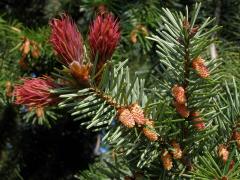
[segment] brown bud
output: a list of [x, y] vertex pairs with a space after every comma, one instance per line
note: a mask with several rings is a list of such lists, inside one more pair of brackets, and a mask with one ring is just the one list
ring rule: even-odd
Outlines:
[[146, 26], [142, 25], [139, 25], [139, 29], [143, 35], [144, 36], [148, 36], [149, 34], [147, 29]]
[[35, 110], [37, 117], [40, 118], [44, 117], [44, 108], [42, 107], [37, 107]]
[[192, 28], [190, 34], [191, 38], [192, 37], [198, 32], [199, 26], [196, 26]]
[[174, 159], [181, 159], [182, 157], [182, 151], [180, 146], [179, 143], [178, 143], [175, 141], [174, 140], [171, 144], [173, 147], [173, 151], [171, 151], [172, 154]]
[[41, 55], [40, 49], [37, 43], [33, 41], [32, 42], [32, 48], [31, 55], [32, 57], [37, 59], [38, 57], [39, 59], [40, 53]]
[[128, 128], [133, 128], [135, 126], [135, 122], [133, 117], [130, 111], [126, 108], [122, 107], [123, 108], [119, 108], [118, 111], [118, 119], [122, 124]]
[[174, 85], [172, 88], [172, 94], [178, 104], [185, 104], [186, 102], [186, 100], [185, 91], [183, 87], [178, 85]]
[[137, 31], [135, 29], [131, 31], [130, 35], [130, 39], [133, 44], [137, 43]]
[[25, 55], [29, 53], [30, 51], [30, 40], [27, 38], [25, 38], [25, 39], [21, 47], [20, 48], [21, 53], [22, 51], [22, 55]]
[[218, 156], [222, 159], [225, 164], [228, 159], [229, 155], [229, 151], [227, 150], [227, 146], [226, 146], [222, 144], [220, 146], [219, 144], [218, 151]]
[[183, 23], [183, 28], [186, 28], [184, 29], [189, 30], [190, 26], [190, 25], [187, 19], [185, 18], [182, 23]]
[[130, 176], [126, 176], [125, 175], [124, 180], [133, 180], [135, 179]]
[[7, 81], [5, 86], [6, 88], [5, 93], [7, 97], [12, 97], [13, 93], [13, 87], [10, 81]]
[[100, 4], [97, 8], [97, 14], [100, 15], [104, 15], [108, 13], [108, 9], [107, 8], [104, 4]]
[[151, 141], [154, 142], [152, 141], [157, 141], [158, 139], [158, 135], [155, 131], [154, 126], [154, 122], [149, 120], [146, 120], [146, 127], [143, 128], [143, 132], [146, 137]]
[[26, 55], [21, 56], [23, 57], [18, 61], [18, 63], [23, 70], [25, 70], [29, 67], [28, 66], [26, 58]]
[[238, 149], [240, 149], [240, 132], [236, 131], [233, 131], [233, 134], [232, 137], [234, 141], [235, 139]]
[[200, 116], [200, 113], [196, 111], [195, 112], [191, 112], [191, 121], [193, 122], [193, 126], [194, 126], [196, 130], [200, 131], [204, 129], [205, 129], [205, 124], [202, 118], [198, 116]]
[[82, 85], [88, 85], [89, 81], [89, 75], [90, 65], [85, 65], [78, 63], [80, 62], [74, 61], [69, 65], [70, 71], [70, 72], [75, 79]]
[[192, 68], [195, 69], [199, 77], [204, 78], [206, 78], [210, 75], [207, 67], [205, 64], [204, 58], [203, 60], [200, 56], [192, 60]]
[[161, 158], [163, 165], [164, 169], [167, 170], [171, 170], [172, 166], [173, 168], [173, 163], [171, 154], [166, 150], [164, 150], [162, 155]]
[[141, 107], [136, 103], [135, 103], [131, 105], [130, 105], [129, 109], [132, 114], [133, 117], [136, 123], [136, 124], [140, 125], [144, 125], [146, 121], [146, 119], [144, 117], [144, 113]]
[[229, 168], [229, 171], [233, 168], [235, 164], [234, 160], [231, 160]]
[[185, 118], [189, 117], [189, 113], [190, 113], [188, 109], [185, 104], [180, 104], [175, 101], [174, 100], [174, 105], [176, 109], [177, 113], [178, 112], [181, 117]]

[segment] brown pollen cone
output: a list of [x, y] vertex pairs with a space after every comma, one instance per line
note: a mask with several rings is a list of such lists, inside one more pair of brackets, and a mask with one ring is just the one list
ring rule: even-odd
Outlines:
[[172, 89], [172, 94], [178, 104], [185, 104], [186, 102], [186, 100], [185, 91], [183, 87], [178, 85], [174, 85]]
[[161, 157], [161, 158], [163, 165], [164, 169], [169, 171], [173, 167], [173, 163], [171, 154], [166, 150], [165, 149]]
[[222, 159], [225, 164], [228, 159], [229, 155], [229, 151], [227, 150], [227, 146], [223, 145], [225, 144], [220, 144], [218, 148], [218, 156]]
[[144, 117], [144, 112], [140, 106], [136, 103], [135, 103], [131, 105], [130, 105], [129, 109], [132, 114], [133, 117], [136, 123], [136, 124], [140, 125], [144, 125], [146, 121], [146, 119]]
[[195, 69], [199, 77], [204, 78], [205, 78], [209, 77], [210, 73], [209, 75], [209, 71], [206, 65], [205, 64], [204, 58], [203, 60], [200, 56], [192, 60], [192, 68]]
[[135, 122], [133, 117], [131, 113], [127, 108], [123, 107], [122, 107], [117, 110], [118, 114], [118, 119], [125, 127], [129, 128], [133, 128], [135, 126]]
[[22, 56], [27, 55], [30, 51], [30, 40], [28, 38], [24, 37], [24, 40], [22, 45], [19, 50], [22, 52]]
[[232, 139], [235, 140], [237, 145], [238, 149], [240, 149], [240, 132], [236, 131], [233, 131]]
[[146, 122], [146, 127], [143, 128], [143, 132], [146, 137], [151, 141], [153, 142], [158, 140], [158, 134], [155, 132], [154, 127], [154, 122], [147, 119]]
[[179, 114], [180, 116], [184, 118], [188, 118], [190, 113], [188, 109], [185, 104], [180, 104], [175, 101], [174, 100], [174, 105], [176, 109], [176, 110]]
[[175, 142], [177, 141], [172, 141], [172, 143], [171, 144], [174, 150], [175, 151], [171, 151], [172, 154], [174, 159], [181, 159], [182, 157], [182, 151], [180, 146], [179, 143]]

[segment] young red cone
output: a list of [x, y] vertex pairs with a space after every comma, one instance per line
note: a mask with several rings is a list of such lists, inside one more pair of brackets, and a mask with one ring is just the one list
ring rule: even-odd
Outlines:
[[74, 61], [78, 61], [81, 65], [83, 62], [83, 56], [84, 52], [83, 47], [83, 42], [82, 37], [79, 31], [78, 30], [76, 25], [68, 15], [64, 14], [65, 15], [62, 15], [61, 19], [54, 19], [50, 21], [51, 31], [50, 41], [53, 47], [56, 52], [60, 57], [63, 64], [67, 66], [73, 62]]
[[14, 95], [16, 99], [15, 103], [19, 105], [25, 105], [31, 107], [42, 107], [54, 104], [57, 102], [57, 97], [56, 97], [50, 93], [50, 90], [58, 87], [58, 85], [49, 77], [39, 77], [41, 78], [23, 79], [23, 84], [21, 85], [16, 85], [14, 89]]
[[99, 15], [96, 19], [95, 19], [93, 23], [90, 27], [90, 32], [88, 37], [91, 53], [91, 58], [92, 62], [94, 62], [97, 55], [98, 59], [98, 65], [97, 69], [100, 70], [103, 65], [106, 61], [106, 60], [110, 59], [119, 41], [120, 37], [119, 24], [117, 20], [110, 14]]

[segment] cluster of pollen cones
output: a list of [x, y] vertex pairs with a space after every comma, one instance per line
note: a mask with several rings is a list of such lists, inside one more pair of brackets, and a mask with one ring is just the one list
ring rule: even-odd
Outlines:
[[195, 129], [200, 131], [204, 129], [205, 128], [205, 124], [203, 120], [200, 116], [200, 112], [196, 111], [190, 111], [187, 106], [187, 102], [186, 93], [184, 87], [180, 85], [174, 85], [172, 88], [172, 95], [174, 98], [174, 103], [173, 103], [176, 109], [176, 110], [181, 117], [186, 118], [190, 117], [192, 123], [195, 128]]
[[158, 135], [155, 130], [154, 127], [154, 122], [144, 117], [144, 112], [140, 106], [136, 103], [134, 103], [127, 107], [120, 107], [118, 110], [118, 119], [122, 124], [128, 128], [132, 128], [136, 126], [137, 125], [138, 127], [142, 127], [142, 130], [145, 136], [151, 141], [157, 141], [158, 139]]

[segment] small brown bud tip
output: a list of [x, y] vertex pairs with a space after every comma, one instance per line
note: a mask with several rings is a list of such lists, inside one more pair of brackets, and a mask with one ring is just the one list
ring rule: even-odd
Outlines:
[[205, 78], [209, 77], [210, 73], [209, 75], [209, 71], [206, 65], [205, 64], [204, 58], [203, 60], [200, 56], [192, 60], [192, 68], [195, 69], [199, 77], [204, 78]]
[[155, 131], [154, 126], [154, 122], [149, 120], [146, 120], [146, 127], [143, 128], [143, 132], [146, 137], [151, 141], [153, 142], [158, 140], [158, 135]]
[[20, 48], [21, 53], [22, 51], [22, 55], [25, 55], [29, 53], [30, 51], [30, 40], [28, 38], [24, 38], [24, 41], [21, 47]]
[[24, 70], [27, 70], [28, 69], [27, 58], [26, 60], [26, 55], [23, 55], [19, 61], [18, 62], [19, 66]]
[[80, 62], [74, 61], [69, 65], [70, 71], [70, 72], [75, 79], [82, 85], [87, 85], [89, 80], [89, 77], [90, 65], [85, 65], [78, 63]]
[[137, 31], [134, 29], [133, 29], [130, 34], [130, 39], [133, 44], [137, 43]]
[[183, 23], [183, 28], [186, 28], [184, 29], [189, 30], [190, 26], [190, 25], [187, 19], [185, 18], [182, 23]]
[[102, 16], [108, 13], [108, 9], [107, 8], [104, 4], [100, 4], [97, 8], [97, 13], [98, 15], [102, 15]]
[[229, 168], [229, 171], [233, 168], [235, 164], [234, 160], [231, 160]]
[[237, 145], [238, 149], [240, 149], [240, 132], [236, 131], [234, 131], [232, 137], [233, 140], [235, 140]]
[[164, 169], [170, 171], [173, 166], [172, 157], [170, 153], [166, 150], [165, 149], [161, 157], [161, 158], [163, 165]]
[[196, 111], [195, 112], [191, 112], [191, 114], [193, 125], [194, 126], [196, 130], [200, 131], [204, 129], [205, 129], [205, 124], [202, 118], [198, 116], [200, 116], [200, 113]]
[[172, 94], [178, 104], [185, 104], [186, 102], [186, 100], [185, 91], [183, 87], [178, 85], [174, 85], [172, 88]]
[[224, 176], [220, 179], [223, 180], [228, 180], [228, 177], [226, 176]]
[[229, 155], [229, 151], [227, 150], [227, 146], [226, 146], [222, 144], [220, 146], [219, 144], [218, 151], [218, 156], [222, 159], [225, 164], [228, 159]]
[[38, 45], [35, 41], [32, 41], [32, 48], [31, 55], [32, 57], [37, 59], [37, 57], [38, 59], [41, 54], [40, 49]]
[[180, 146], [179, 143], [178, 143], [175, 141], [174, 141], [170, 144], [172, 145], [174, 150], [171, 152], [173, 156], [174, 159], [181, 159], [182, 157], [182, 151]]
[[143, 25], [140, 25], [139, 29], [140, 29], [143, 35], [144, 36], [148, 36], [149, 35], [147, 27]]
[[5, 86], [6, 88], [5, 93], [7, 97], [12, 97], [13, 93], [13, 87], [10, 81], [7, 81]]
[[189, 115], [190, 113], [185, 104], [180, 104], [175, 101], [174, 100], [174, 105], [176, 109], [177, 113], [178, 112], [181, 117], [185, 118], [189, 117]]
[[146, 121], [146, 119], [144, 117], [144, 112], [140, 106], [136, 103], [135, 103], [131, 105], [130, 105], [129, 109], [136, 123], [136, 124], [140, 125], [144, 125]]
[[125, 175], [124, 180], [133, 180], [135, 179], [130, 176], [126, 176]]
[[44, 108], [42, 107], [37, 107], [35, 110], [37, 117], [40, 118], [44, 117]]
[[192, 37], [198, 32], [199, 26], [196, 26], [192, 28], [190, 34], [191, 38]]
[[133, 128], [135, 126], [135, 122], [133, 117], [130, 111], [126, 108], [122, 108], [124, 107], [120, 108], [116, 111], [118, 111], [118, 119], [122, 124], [128, 128]]

